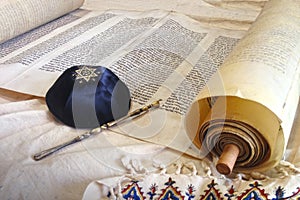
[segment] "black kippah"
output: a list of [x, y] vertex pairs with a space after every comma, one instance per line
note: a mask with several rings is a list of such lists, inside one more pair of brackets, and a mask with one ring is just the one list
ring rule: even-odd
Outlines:
[[75, 66], [65, 70], [48, 91], [46, 95], [46, 103], [51, 113], [59, 120], [65, 124], [77, 128], [94, 128], [103, 124], [120, 118], [126, 115], [130, 108], [130, 93], [128, 87], [110, 70], [101, 66]]

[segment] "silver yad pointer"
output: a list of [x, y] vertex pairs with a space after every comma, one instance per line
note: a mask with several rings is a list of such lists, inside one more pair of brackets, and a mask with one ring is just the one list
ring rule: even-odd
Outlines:
[[81, 141], [99, 133], [103, 130], [109, 129], [111, 127], [119, 123], [124, 121], [129, 118], [136, 117], [144, 114], [152, 108], [158, 108], [160, 105], [160, 101], [163, 101], [160, 99], [150, 104], [137, 109], [131, 112], [127, 115], [117, 120], [104, 124], [99, 127], [94, 128], [87, 132], [74, 138], [71, 140], [54, 147], [40, 152], [34, 155], [33, 154], [33, 159], [37, 161], [38, 161], [52, 154], [61, 149], [70, 145]]

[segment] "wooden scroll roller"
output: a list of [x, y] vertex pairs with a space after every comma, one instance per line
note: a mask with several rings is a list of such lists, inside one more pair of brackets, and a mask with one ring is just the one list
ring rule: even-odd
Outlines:
[[227, 144], [224, 148], [222, 153], [217, 163], [216, 167], [218, 172], [222, 174], [227, 175], [231, 174], [239, 154], [239, 147], [233, 144]]

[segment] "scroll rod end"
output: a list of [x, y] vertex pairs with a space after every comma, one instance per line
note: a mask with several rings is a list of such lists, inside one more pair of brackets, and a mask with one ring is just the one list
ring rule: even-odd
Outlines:
[[218, 172], [224, 175], [230, 175], [232, 172], [239, 154], [240, 150], [238, 146], [234, 144], [226, 144], [224, 148], [222, 153], [217, 163], [216, 167]]

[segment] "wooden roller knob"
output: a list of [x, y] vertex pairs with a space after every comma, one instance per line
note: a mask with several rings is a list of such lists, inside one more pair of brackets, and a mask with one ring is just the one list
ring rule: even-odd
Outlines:
[[222, 174], [227, 175], [231, 174], [239, 154], [239, 149], [236, 145], [232, 144], [226, 144], [224, 148], [222, 153], [217, 163], [216, 167], [218, 172]]

